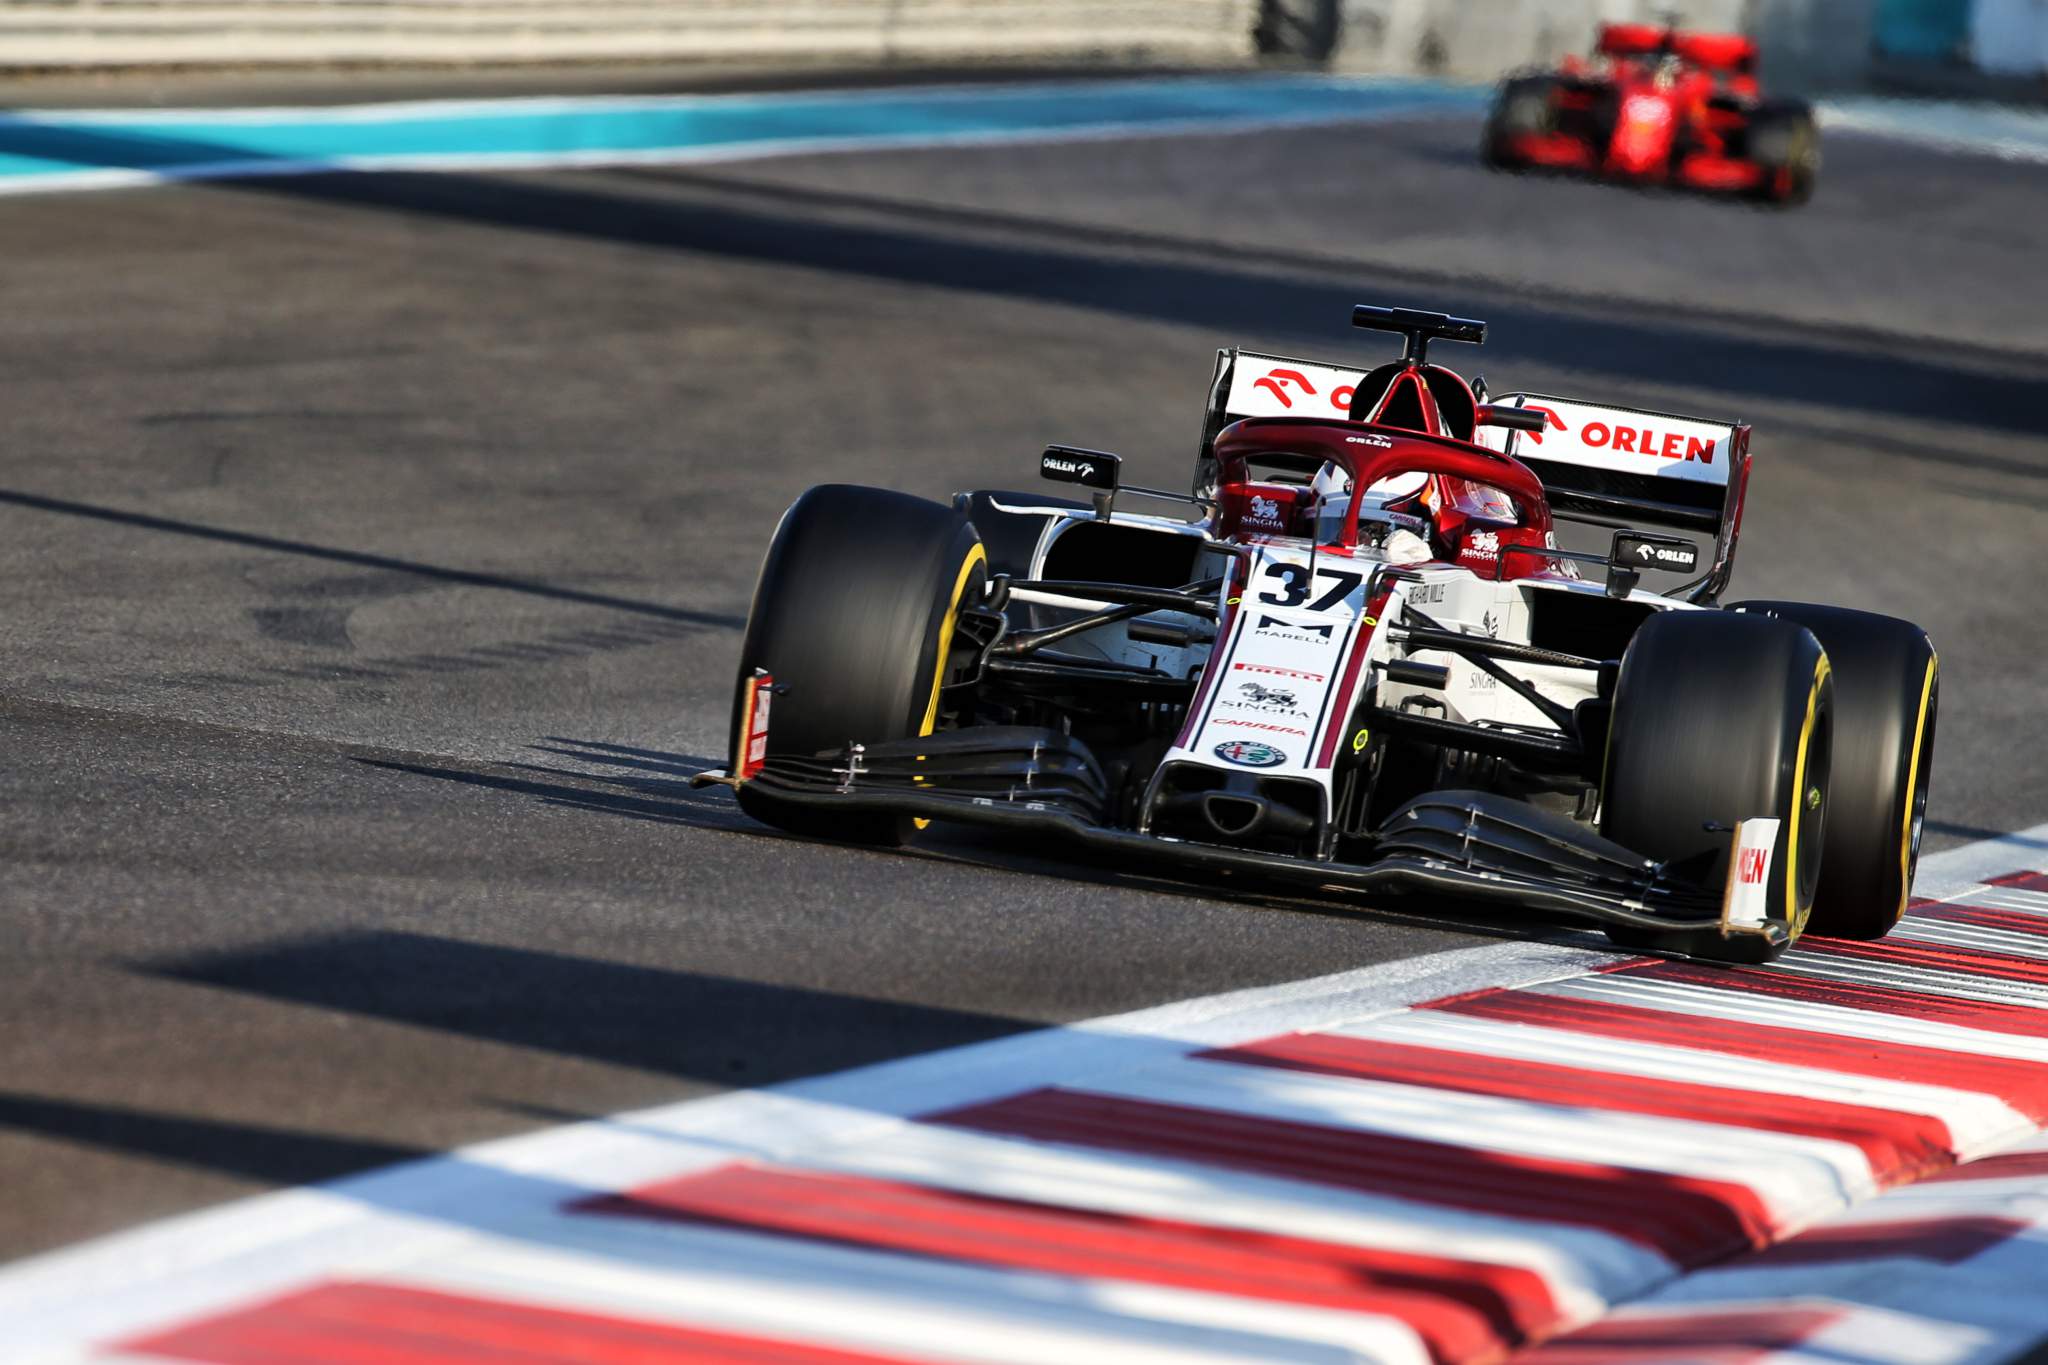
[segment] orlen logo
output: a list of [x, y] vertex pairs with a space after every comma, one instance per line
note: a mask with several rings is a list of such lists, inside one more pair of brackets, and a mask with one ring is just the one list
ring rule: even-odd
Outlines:
[[[1712, 464], [1715, 441], [1671, 432], [1659, 433], [1648, 427], [1631, 428], [1594, 421], [1586, 424], [1579, 433], [1580, 442], [1590, 448], [1602, 448], [1675, 462], [1682, 460]], [[1569, 428], [1554, 410], [1531, 404], [1525, 410], [1543, 414], [1547, 427], [1569, 433]], [[1543, 432], [1524, 433], [1533, 444], [1541, 445], [1544, 439]]]
[[1770, 850], [1766, 848], [1745, 847], [1738, 850], [1738, 880], [1744, 886], [1762, 884], [1767, 872]]
[[1600, 422], [1589, 422], [1581, 430], [1580, 439], [1587, 447], [1604, 448], [1671, 461], [1686, 460], [1712, 464], [1715, 440], [1685, 436], [1675, 432], [1658, 433], [1647, 427], [1610, 426]]
[[[1252, 387], [1268, 391], [1283, 407], [1291, 409], [1295, 404], [1286, 386], [1290, 384], [1298, 387], [1303, 394], [1311, 397], [1318, 396], [1318, 390], [1307, 376], [1297, 370], [1276, 368], [1254, 381]], [[1355, 386], [1347, 384], [1338, 386], [1328, 396], [1329, 405], [1348, 417]]]

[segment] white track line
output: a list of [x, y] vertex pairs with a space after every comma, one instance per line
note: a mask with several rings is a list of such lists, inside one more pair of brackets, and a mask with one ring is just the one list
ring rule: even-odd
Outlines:
[[1750, 1186], [1776, 1211], [1811, 1218], [1816, 1190], [1832, 1192], [1831, 1206], [1875, 1192], [1864, 1153], [1846, 1142], [1595, 1109], [1579, 1109], [1399, 1084], [1185, 1059], [1162, 1064], [1086, 1091], [1210, 1111], [1429, 1141], [1468, 1149], [1595, 1165], [1609, 1164]]
[[1488, 1057], [1565, 1065], [1601, 1072], [1877, 1108], [1940, 1118], [1955, 1137], [2008, 1134], [2026, 1120], [1998, 1097], [1943, 1086], [1938, 1075], [1916, 1082], [1857, 1077], [1791, 1062], [1766, 1061], [1668, 1044], [1613, 1038], [1527, 1023], [1511, 1023], [1431, 1011], [1401, 1013], [1361, 1025], [1348, 1025], [1330, 1032], [1363, 1039], [1438, 1048]]

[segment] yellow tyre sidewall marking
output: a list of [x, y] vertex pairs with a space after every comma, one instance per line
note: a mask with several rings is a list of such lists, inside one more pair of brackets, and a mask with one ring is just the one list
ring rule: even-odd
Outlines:
[[[918, 731], [919, 737], [932, 734], [936, 726], [939, 702], [960, 604], [974, 568], [978, 565], [986, 566], [985, 548], [978, 541], [963, 560], [940, 629], [934, 675], [927, 708]], [[927, 828], [930, 822], [927, 818], [914, 818], [915, 827], [920, 830]]]
[[1817, 664], [1811, 685], [1796, 754], [1791, 817], [1788, 821], [1788, 836], [1785, 861], [1785, 906], [1793, 940], [1797, 940], [1803, 933], [1810, 916], [1811, 904], [1802, 913], [1798, 907], [1798, 845], [1800, 829], [1806, 818], [1805, 776], [1811, 736], [1816, 718], [1821, 685], [1830, 676], [1830, 665], [1824, 653]]
[[1906, 788], [1900, 850], [1900, 861], [1902, 877], [1900, 900], [1893, 917], [1894, 924], [1901, 918], [1910, 893], [1913, 817], [1922, 748], [1924, 742], [1931, 694], [1938, 675], [1938, 656], [1930, 653], [1924, 679], [1908, 766], [1908, 783]]

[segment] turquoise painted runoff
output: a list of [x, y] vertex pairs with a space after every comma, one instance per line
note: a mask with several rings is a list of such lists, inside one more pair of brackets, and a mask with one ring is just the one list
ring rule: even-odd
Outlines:
[[417, 158], [532, 159], [772, 149], [821, 142], [858, 145], [960, 138], [1050, 135], [1123, 127], [1337, 121], [1403, 111], [1478, 107], [1486, 92], [1425, 81], [1304, 75], [1178, 77], [888, 90], [672, 97], [508, 100], [236, 111], [52, 111], [0, 114], [0, 179], [40, 177], [59, 180], [98, 170], [206, 176]]

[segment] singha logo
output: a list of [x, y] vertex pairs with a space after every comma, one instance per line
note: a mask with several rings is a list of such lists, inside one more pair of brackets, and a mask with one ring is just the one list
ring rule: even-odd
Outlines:
[[1250, 713], [1268, 716], [1305, 720], [1309, 718], [1309, 714], [1300, 704], [1293, 689], [1272, 687], [1250, 681], [1239, 681], [1235, 694], [1219, 700], [1218, 709], [1223, 712]]
[[1239, 686], [1240, 698], [1248, 703], [1269, 705], [1282, 708], [1293, 708], [1296, 704], [1296, 699], [1292, 691], [1279, 688], [1270, 688], [1254, 682], [1241, 682]]
[[1250, 499], [1249, 510], [1244, 519], [1249, 523], [1277, 527], [1282, 525], [1277, 500], [1255, 495]]

